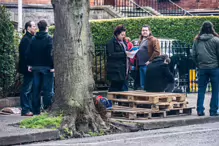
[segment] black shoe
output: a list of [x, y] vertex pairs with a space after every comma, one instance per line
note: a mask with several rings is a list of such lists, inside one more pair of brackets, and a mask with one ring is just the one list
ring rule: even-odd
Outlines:
[[219, 116], [219, 114], [217, 113], [210, 113], [210, 116]]
[[198, 112], [197, 115], [200, 116], [205, 116], [205, 113], [203, 112]]

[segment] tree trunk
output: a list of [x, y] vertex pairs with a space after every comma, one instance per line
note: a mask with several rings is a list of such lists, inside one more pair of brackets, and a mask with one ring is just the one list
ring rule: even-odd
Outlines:
[[53, 8], [54, 8], [55, 24], [56, 27], [54, 35], [54, 53], [55, 75], [55, 85], [56, 83], [55, 92], [55, 102], [53, 105], [53, 111], [61, 113], [64, 115], [64, 119], [62, 123], [61, 128], [71, 130], [70, 132], [74, 136], [80, 136], [84, 133], [86, 133], [89, 131], [98, 132], [101, 128], [105, 127], [105, 124], [96, 110], [93, 102], [92, 93], [94, 85], [93, 77], [92, 72], [92, 56], [93, 48], [90, 29], [89, 20], [89, 0], [52, 0]]

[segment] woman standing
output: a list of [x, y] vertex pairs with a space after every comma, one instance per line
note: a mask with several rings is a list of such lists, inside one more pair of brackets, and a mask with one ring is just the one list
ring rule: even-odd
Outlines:
[[114, 31], [114, 36], [108, 43], [106, 47], [107, 55], [107, 78], [111, 83], [109, 90], [109, 92], [116, 91], [123, 91], [123, 87], [125, 83], [126, 79], [128, 75], [128, 62], [126, 54], [127, 46], [125, 39], [126, 31], [125, 27], [122, 25], [120, 25], [116, 27]]
[[209, 80], [210, 80], [212, 87], [212, 95], [210, 103], [210, 116], [217, 116], [218, 103], [219, 93], [219, 36], [215, 31], [212, 23], [208, 21], [207, 21], [203, 23], [203, 24], [200, 32], [195, 39], [193, 46], [193, 58], [195, 62], [198, 69], [198, 93], [197, 108], [197, 112], [198, 116], [203, 116], [205, 115], [204, 110], [204, 101], [206, 89]]

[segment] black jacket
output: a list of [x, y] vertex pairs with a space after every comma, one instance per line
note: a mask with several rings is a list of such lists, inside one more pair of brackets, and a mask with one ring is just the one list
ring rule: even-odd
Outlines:
[[26, 32], [26, 33], [21, 40], [20, 44], [19, 45], [19, 59], [18, 72], [22, 74], [30, 74], [32, 73], [28, 72], [27, 63], [27, 57], [25, 53], [27, 50], [31, 42], [33, 35], [28, 32]]
[[174, 78], [171, 72], [170, 72], [168, 64], [165, 64], [163, 59], [159, 57], [156, 57], [148, 66], [147, 68], [146, 75], [145, 90], [149, 92], [163, 92], [166, 88], [168, 84], [173, 83], [174, 83]]
[[[126, 54], [125, 49], [122, 44], [121, 46], [116, 39], [117, 38], [113, 38], [113, 39], [109, 41], [106, 47], [107, 59], [107, 79], [111, 81], [124, 81], [126, 78], [126, 64], [127, 58]], [[125, 44], [127, 48], [127, 45], [125, 41], [124, 40], [124, 44]]]
[[38, 32], [32, 39], [32, 41], [29, 48], [27, 52], [27, 57], [28, 65], [33, 66], [39, 66], [50, 67], [52, 69], [54, 68], [53, 61], [53, 57], [52, 53], [53, 49], [53, 41], [51, 36], [49, 36], [47, 32]]

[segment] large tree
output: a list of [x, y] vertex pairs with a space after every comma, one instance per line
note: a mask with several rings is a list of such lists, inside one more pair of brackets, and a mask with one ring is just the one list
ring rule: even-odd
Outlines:
[[101, 128], [105, 127], [105, 123], [97, 112], [93, 101], [92, 94], [94, 84], [92, 72], [92, 56], [93, 48], [90, 29], [89, 20], [89, 0], [52, 0], [53, 8], [54, 8], [55, 24], [56, 27], [54, 35], [54, 52], [55, 74], [55, 85], [56, 83], [55, 92], [55, 102], [52, 109], [56, 112], [60, 112], [64, 115], [64, 119], [60, 128], [64, 129], [68, 128], [73, 134], [73, 136], [78, 136], [91, 130], [97, 133]]

